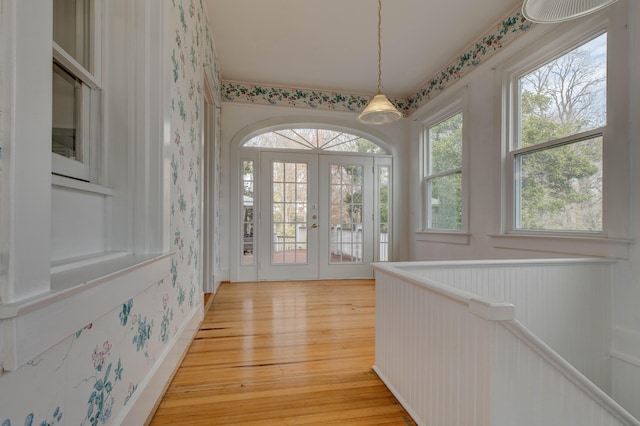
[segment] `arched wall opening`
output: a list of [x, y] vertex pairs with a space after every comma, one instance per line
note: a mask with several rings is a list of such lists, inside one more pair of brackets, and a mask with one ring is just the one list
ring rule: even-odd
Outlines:
[[[372, 261], [393, 260], [393, 188], [396, 147], [388, 142], [389, 138], [375, 129], [366, 129], [348, 122], [292, 117], [277, 117], [250, 124], [237, 131], [229, 141], [229, 200], [230, 280], [235, 281], [330, 278], [352, 278], [373, 276], [369, 266]], [[277, 210], [300, 204], [300, 200], [291, 198], [291, 194], [276, 194], [272, 188], [280, 186], [286, 187], [288, 183], [268, 181], [274, 174], [272, 169], [265, 171], [266, 167], [284, 166], [283, 157], [301, 155], [288, 164], [307, 165], [308, 154], [317, 157], [320, 170], [331, 170], [323, 173], [326, 180], [332, 181], [321, 188], [314, 203], [311, 199], [303, 212], [303, 217], [274, 220]], [[301, 264], [313, 263], [310, 257], [318, 255], [320, 274], [297, 275], [288, 268], [272, 268], [280, 271], [273, 273], [268, 270], [275, 264], [280, 267], [289, 262], [293, 251], [293, 271]], [[326, 234], [320, 249], [326, 251], [324, 255], [306, 251], [311, 243], [307, 238], [316, 225]], [[359, 219], [368, 220], [370, 215], [370, 223], [362, 225], [356, 220], [336, 219], [339, 210], [347, 216], [357, 213]], [[331, 192], [353, 192], [338, 202], [323, 194]], [[371, 232], [371, 237], [361, 242], [355, 237], [367, 226]], [[315, 204], [332, 218], [322, 220], [322, 215], [311, 212]], [[357, 173], [361, 172], [371, 173], [359, 186]], [[355, 188], [362, 188], [370, 192], [364, 201]], [[311, 140], [310, 134], [317, 131], [324, 134]], [[279, 148], [273, 138], [287, 141]], [[370, 255], [360, 256], [361, 249], [370, 250]], [[336, 183], [336, 174], [342, 174], [341, 183]], [[268, 235], [275, 230], [273, 239]], [[334, 271], [326, 275], [333, 265]]]

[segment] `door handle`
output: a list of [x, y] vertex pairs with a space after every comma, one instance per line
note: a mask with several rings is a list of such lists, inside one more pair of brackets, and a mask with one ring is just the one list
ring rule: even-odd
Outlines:
[[314, 223], [315, 224], [312, 224], [311, 228], [314, 229], [318, 228], [318, 225]]

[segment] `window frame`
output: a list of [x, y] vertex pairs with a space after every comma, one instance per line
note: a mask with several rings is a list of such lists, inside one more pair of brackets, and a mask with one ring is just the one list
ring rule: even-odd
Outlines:
[[[93, 72], [88, 70], [54, 40], [52, 34], [52, 63], [56, 64], [62, 68], [79, 81], [76, 103], [78, 111], [77, 132], [77, 150], [83, 154], [80, 160], [71, 159], [53, 152], [51, 153], [52, 161], [52, 174], [59, 175], [88, 182], [99, 183], [99, 175], [101, 118], [101, 65], [102, 43], [102, 0], [89, 0], [91, 8], [89, 39], [90, 47], [89, 67]], [[76, 3], [84, 6], [84, 0], [76, 0]], [[81, 19], [80, 15], [77, 19]]]
[[[305, 125], [281, 126], [276, 126], [261, 132], [257, 132], [246, 139], [240, 146], [241, 149], [269, 150], [296, 151], [305, 153], [312, 152], [339, 155], [389, 155], [389, 149], [370, 139], [370, 137], [363, 135], [353, 129], [348, 129], [315, 124], [303, 124]], [[365, 152], [337, 149], [333, 149], [361, 139], [372, 144], [379, 151], [371, 152]], [[291, 141], [296, 145], [288, 146], [278, 145], [273, 143], [262, 145], [253, 144], [255, 140], [265, 135], [273, 135], [279, 138]], [[320, 131], [324, 131], [337, 133], [332, 139], [326, 142], [321, 143], [318, 136]], [[309, 140], [299, 133], [300, 131], [311, 132], [316, 132], [316, 135]], [[343, 135], [352, 138], [348, 141], [334, 143], [334, 140]], [[284, 135], [280, 132], [286, 132], [288, 131], [293, 132], [295, 136]]]
[[[420, 163], [421, 211], [420, 222], [417, 233], [417, 240], [462, 244], [469, 244], [468, 217], [468, 168], [469, 160], [468, 155], [470, 137], [469, 133], [470, 125], [464, 121], [468, 118], [468, 102], [467, 87], [435, 104], [429, 111], [421, 123], [420, 134]], [[429, 185], [430, 179], [456, 174], [461, 173], [462, 189], [462, 213], [460, 229], [439, 229], [431, 227], [431, 209]], [[460, 167], [442, 172], [430, 174], [430, 152], [429, 129], [434, 126], [458, 114], [462, 114], [462, 162]]]
[[[628, 16], [626, 7], [610, 7], [585, 19], [569, 22], [561, 26], [536, 26], [525, 35], [516, 53], [494, 67], [496, 121], [494, 133], [496, 140], [500, 141], [501, 170], [500, 191], [495, 194], [494, 203], [500, 206], [500, 213], [494, 216], [492, 229], [488, 234], [494, 248], [558, 253], [562, 255], [583, 255], [628, 259], [631, 242], [630, 217], [631, 166], [629, 161], [632, 141], [629, 132], [630, 109], [629, 104], [630, 95], [627, 84], [630, 80], [629, 63], [630, 40], [626, 25]], [[509, 145], [514, 133], [512, 115], [513, 98], [511, 88], [513, 81], [510, 77], [515, 73], [522, 73], [582, 43], [604, 31], [607, 31], [607, 128], [603, 135], [603, 232], [599, 234], [587, 234], [579, 232], [513, 231], [511, 217], [513, 202], [513, 172], [509, 158]]]
[[[589, 31], [577, 31], [569, 37], [551, 44], [545, 44], [544, 48], [536, 46], [535, 51], [531, 52], [514, 66], [504, 72], [503, 83], [503, 96], [505, 101], [503, 107], [505, 159], [505, 179], [504, 186], [506, 190], [503, 212], [503, 234], [517, 235], [583, 237], [600, 238], [607, 236], [605, 205], [605, 177], [604, 154], [609, 126], [610, 104], [610, 83], [609, 66], [607, 66], [607, 95], [606, 106], [607, 122], [603, 126], [527, 147], [519, 147], [521, 126], [520, 113], [521, 109], [519, 91], [519, 81], [521, 77], [533, 71], [602, 35], [607, 33], [607, 47], [611, 46], [606, 21], [593, 28]], [[540, 230], [517, 228], [519, 202], [517, 194], [519, 183], [517, 179], [517, 157], [538, 151], [549, 149], [558, 148], [590, 138], [602, 136], [603, 165], [602, 178], [603, 201], [602, 216], [602, 230], [596, 231], [568, 230]], [[607, 65], [610, 61], [609, 53], [607, 54]]]
[[[0, 7], [1, 34], [16, 43], [10, 52], [24, 52], [0, 74], [0, 82], [13, 89], [0, 93], [0, 112], [8, 104], [12, 119], [0, 122], [0, 130], [10, 136], [6, 140], [10, 161], [4, 161], [2, 197], [13, 201], [2, 205], [2, 235], [14, 237], [4, 238], [0, 272], [0, 338], [4, 349], [0, 355], [0, 369], [15, 370], [33, 360], [94, 320], [114, 309], [124, 300], [134, 297], [164, 279], [171, 267], [170, 224], [169, 164], [171, 137], [163, 126], [171, 117], [170, 104], [171, 72], [163, 68], [151, 76], [142, 65], [164, 63], [170, 38], [166, 33], [166, 19], [172, 13], [169, 3], [157, 8], [150, 4], [94, 1], [104, 5], [104, 58], [102, 75], [115, 86], [126, 88], [129, 81], [136, 87], [146, 86], [154, 96], [137, 97], [131, 90], [109, 90], [109, 97], [104, 97], [104, 112], [119, 109], [122, 114], [104, 114], [100, 130], [112, 149], [104, 153], [104, 180], [111, 188], [52, 174], [51, 141], [52, 97], [52, 3], [29, 1], [9, 2], [8, 8]], [[53, 259], [53, 229], [60, 226], [53, 201], [62, 193], [74, 195], [74, 201], [64, 203], [72, 209], [77, 205], [96, 213], [99, 234], [80, 232], [69, 234], [66, 242], [81, 246], [72, 257]], [[87, 241], [103, 244], [104, 251], [82, 251]], [[63, 216], [66, 225], [79, 219], [83, 223], [85, 214]], [[107, 22], [128, 16], [118, 31]], [[136, 46], [145, 46], [145, 55], [135, 55]], [[109, 197], [102, 205], [94, 200]], [[147, 120], [134, 120], [138, 116], [146, 116]], [[3, 330], [12, 330], [11, 335], [3, 334]], [[107, 46], [122, 46], [117, 51]], [[124, 58], [123, 63], [110, 59]], [[36, 335], [42, 338], [22, 338]]]
[[[263, 189], [261, 179], [257, 178], [262, 174], [260, 161], [262, 153], [295, 153], [319, 155], [369, 157], [373, 159], [372, 173], [376, 171], [378, 166], [389, 166], [390, 177], [389, 192], [389, 207], [392, 211], [396, 202], [393, 194], [398, 183], [394, 175], [396, 169], [394, 157], [398, 153], [380, 137], [373, 135], [363, 128], [351, 127], [341, 122], [336, 123], [313, 119], [295, 120], [277, 118], [262, 121], [249, 126], [234, 136], [230, 142], [231, 150], [230, 156], [232, 167], [230, 183], [232, 189], [230, 221], [231, 242], [230, 251], [238, 254], [230, 258], [230, 276], [232, 281], [254, 281], [258, 279], [259, 260], [251, 264], [243, 264], [241, 260], [243, 247], [242, 224], [242, 208], [243, 162], [254, 161], [255, 170], [254, 193], [261, 194]], [[245, 146], [246, 142], [259, 135], [286, 129], [320, 129], [350, 134], [369, 141], [377, 146], [383, 152], [379, 153], [336, 151], [324, 151], [320, 148], [308, 149], [284, 148]], [[388, 255], [391, 261], [396, 249], [394, 216], [389, 211], [389, 228]], [[263, 241], [259, 241], [261, 213], [259, 207], [254, 205], [254, 249], [258, 250]], [[374, 256], [379, 256], [379, 235], [375, 240]], [[379, 188], [376, 181], [373, 186], [377, 196]], [[379, 219], [374, 217], [374, 226], [379, 226]], [[374, 203], [375, 208], [379, 207], [378, 203]]]

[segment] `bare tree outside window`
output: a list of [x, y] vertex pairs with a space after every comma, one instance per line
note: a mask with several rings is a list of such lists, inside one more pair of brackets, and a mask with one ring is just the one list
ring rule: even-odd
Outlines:
[[603, 34], [525, 75], [519, 79], [520, 110], [519, 137], [514, 156], [516, 208], [516, 228], [527, 230], [602, 231], [602, 160], [603, 144], [602, 129], [606, 124], [606, 34]]

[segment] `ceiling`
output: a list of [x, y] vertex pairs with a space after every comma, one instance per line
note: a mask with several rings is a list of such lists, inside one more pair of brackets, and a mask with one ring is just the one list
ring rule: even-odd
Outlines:
[[[351, 93], [373, 94], [377, 86], [377, 2], [373, 0], [203, 0], [211, 22], [214, 41], [219, 59], [222, 79], [266, 85], [328, 90]], [[392, 97], [406, 98], [415, 94], [422, 85], [433, 77], [454, 58], [489, 31], [504, 17], [521, 4], [521, 0], [448, 0], [444, 1], [406, 0], [382, 0], [382, 80], [385, 94]]]

